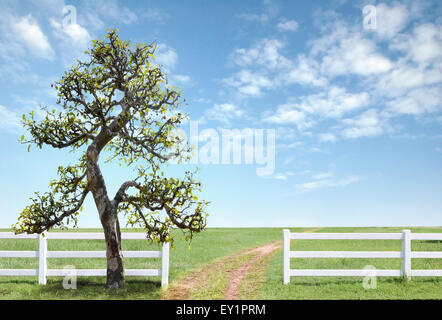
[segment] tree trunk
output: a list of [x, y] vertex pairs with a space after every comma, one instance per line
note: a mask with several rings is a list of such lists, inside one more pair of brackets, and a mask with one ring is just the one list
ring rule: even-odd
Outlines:
[[106, 288], [120, 288], [124, 287], [124, 278], [125, 274], [122, 251], [120, 226], [119, 225], [117, 208], [114, 202], [109, 199], [105, 183], [98, 164], [98, 157], [100, 152], [104, 146], [112, 137], [104, 129], [97, 138], [98, 142], [94, 141], [88, 148], [87, 155], [87, 175], [89, 187], [93, 195], [103, 228], [106, 242], [107, 272], [107, 277]]
[[121, 239], [121, 235], [118, 217], [112, 214], [106, 216], [102, 218], [102, 223], [104, 231], [106, 244], [107, 270], [107, 277], [106, 288], [123, 288], [125, 283], [125, 272], [123, 256], [122, 252]]

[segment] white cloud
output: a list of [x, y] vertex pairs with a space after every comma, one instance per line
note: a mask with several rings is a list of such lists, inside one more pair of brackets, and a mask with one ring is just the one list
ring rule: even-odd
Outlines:
[[178, 54], [175, 48], [163, 43], [159, 43], [161, 44], [157, 44], [156, 49], [154, 54], [155, 58], [155, 62], [161, 65], [166, 73], [168, 73], [169, 79], [173, 82], [177, 82], [182, 84], [191, 83], [191, 77], [187, 75], [181, 74], [173, 74], [172, 71], [176, 66], [178, 62]]
[[242, 48], [235, 50], [234, 54], [230, 58], [234, 63], [242, 67], [255, 66], [259, 65], [271, 70], [284, 68], [289, 66], [290, 64], [289, 60], [284, 57], [279, 51], [285, 46], [281, 41], [274, 39], [263, 39], [250, 49], [246, 49]]
[[[138, 14], [141, 18], [146, 15], [151, 17], [155, 14], [154, 11], [141, 9], [135, 12], [121, 4], [123, 1], [111, 0], [95, 0], [93, 1], [84, 1], [77, 5], [74, 2], [73, 4], [77, 9], [77, 23], [87, 29], [95, 31], [100, 33], [109, 27], [112, 29], [121, 26], [122, 24], [131, 25], [139, 22]], [[46, 8], [53, 8], [53, 1], [47, 1]], [[57, 9], [52, 15], [54, 16], [57, 13], [61, 13], [61, 9]], [[60, 16], [56, 18], [62, 19], [64, 17]], [[65, 5], [62, 3], [61, 8]]]
[[277, 15], [279, 8], [273, 1], [267, 0], [263, 0], [262, 3], [264, 10], [265, 13], [260, 14], [252, 13], [248, 13], [238, 14], [236, 17], [247, 21], [258, 22], [263, 24], [266, 23]]
[[377, 82], [375, 86], [381, 95], [396, 97], [402, 95], [408, 91], [408, 90], [438, 83], [442, 81], [442, 73], [440, 68], [425, 68], [421, 66], [417, 67], [406, 61], [400, 61], [392, 71], [373, 80]]
[[190, 77], [186, 75], [176, 74], [177, 75], [172, 75], [171, 79], [174, 81], [185, 84], [185, 83], [189, 83], [191, 80], [191, 78]]
[[229, 124], [233, 120], [244, 116], [244, 111], [238, 107], [232, 104], [225, 103], [223, 104], [216, 104], [211, 108], [206, 111], [201, 121], [212, 120], [221, 122], [225, 124]]
[[434, 25], [429, 23], [418, 26], [414, 30], [415, 39], [411, 42], [410, 49], [413, 60], [419, 63], [427, 63], [431, 62], [435, 60], [441, 61], [442, 53], [442, 26], [437, 27]]
[[287, 126], [276, 127], [276, 137], [278, 141], [284, 140], [285, 141], [289, 140], [291, 141], [297, 138], [299, 136], [298, 135], [295, 128], [285, 127]]
[[176, 65], [178, 61], [178, 55], [175, 49], [165, 44], [158, 44], [155, 53], [155, 61], [164, 66], [167, 70], [173, 69]]
[[319, 138], [321, 142], [336, 142], [337, 139], [336, 138], [334, 134], [330, 133], [321, 133], [323, 134], [319, 134]]
[[105, 29], [106, 24], [102, 19], [97, 11], [93, 9], [89, 9], [77, 18], [79, 23], [84, 25], [93, 30], [101, 30]]
[[[402, 127], [393, 121], [403, 114], [422, 116], [432, 113], [436, 117], [442, 109], [442, 26], [436, 23], [417, 23], [424, 16], [415, 12], [415, 6], [409, 2], [403, 4], [395, 3], [377, 5], [377, 29], [369, 31], [363, 29], [361, 24], [352, 24], [337, 13], [328, 14], [326, 26], [322, 24], [319, 38], [308, 41], [309, 51], [299, 53], [293, 58], [286, 55], [288, 42], [277, 39], [263, 39], [250, 47], [235, 50], [229, 60], [241, 68], [229, 78], [223, 79], [224, 84], [233, 87], [242, 95], [258, 97], [271, 90], [286, 94], [285, 87], [296, 84], [312, 89], [312, 93], [289, 100], [284, 104], [280, 104], [272, 111], [266, 111], [261, 114], [261, 121], [298, 128], [303, 134], [305, 129], [320, 123], [325, 125], [321, 129], [325, 133], [316, 133], [317, 138], [322, 142], [336, 142], [339, 137], [351, 138], [372, 137], [393, 132]], [[289, 20], [280, 20], [275, 23], [284, 22]], [[413, 21], [417, 22], [413, 25], [409, 23]]]
[[376, 29], [373, 29], [381, 39], [389, 39], [393, 38], [396, 34], [403, 30], [406, 25], [407, 20], [408, 16], [408, 12], [407, 8], [403, 5], [396, 5], [391, 7], [383, 3], [376, 6]]
[[300, 148], [303, 144], [303, 142], [299, 141], [294, 141], [296, 142], [286, 143], [278, 143], [276, 146], [277, 150], [283, 150], [296, 149]]
[[35, 80], [39, 77], [30, 71], [29, 64], [21, 58], [26, 54], [26, 50], [17, 42], [0, 39], [0, 74], [2, 78], [22, 83]]
[[287, 176], [285, 174], [279, 173], [277, 174], [276, 174], [272, 177], [278, 180], [282, 180], [285, 181], [287, 180]]
[[93, 10], [99, 13], [102, 17], [109, 18], [120, 23], [127, 24], [132, 24], [137, 22], [138, 18], [136, 14], [128, 8], [123, 6], [119, 6], [116, 0], [95, 0], [92, 4]]
[[367, 92], [355, 93], [348, 93], [345, 88], [336, 87], [332, 86], [327, 92], [323, 92], [302, 97], [298, 107], [308, 113], [317, 114], [324, 117], [340, 117], [346, 113], [359, 109], [367, 105], [369, 101], [369, 96]]
[[74, 23], [67, 24], [64, 26], [60, 23], [55, 20], [56, 19], [51, 18], [50, 23], [54, 30], [54, 33], [56, 37], [63, 40], [65, 44], [72, 48], [84, 51], [90, 45], [91, 37], [88, 31], [84, 28], [78, 24]]
[[296, 190], [297, 188], [298, 193], [303, 193], [315, 190], [316, 189], [328, 188], [343, 187], [347, 186], [356, 182], [360, 181], [360, 177], [352, 175], [354, 176], [348, 176], [344, 178], [339, 179], [335, 179], [328, 177], [322, 178], [318, 180], [311, 181], [296, 185]]
[[330, 172], [320, 172], [322, 173], [318, 173], [312, 176], [314, 177], [311, 177], [315, 180], [320, 180], [333, 178], [334, 177], [334, 173]]
[[31, 15], [30, 15], [16, 19], [12, 24], [12, 29], [16, 36], [19, 41], [33, 54], [38, 57], [47, 59], [52, 60], [55, 55], [55, 53], [50, 44], [47, 38], [37, 23]]
[[294, 20], [281, 19], [281, 20], [277, 25], [277, 29], [281, 31], [296, 31], [298, 28], [298, 23]]
[[260, 96], [262, 92], [262, 89], [271, 88], [273, 85], [272, 81], [263, 74], [251, 72], [250, 70], [244, 69], [236, 73], [233, 77], [229, 78], [223, 79], [223, 83], [230, 86], [237, 88], [240, 93], [247, 96]]
[[243, 68], [232, 77], [223, 79], [224, 84], [237, 88], [240, 93], [247, 96], [259, 96], [263, 93], [263, 89], [275, 89], [293, 84], [298, 84], [306, 86], [325, 87], [329, 84], [331, 78], [352, 73], [358, 75], [367, 76], [385, 73], [393, 68], [394, 64], [386, 57], [378, 52], [374, 41], [363, 38], [360, 33], [350, 32], [346, 26], [339, 26], [333, 32], [311, 42], [312, 47], [310, 55], [300, 54], [293, 61], [282, 54], [285, 45], [282, 41], [275, 39], [263, 39], [248, 49], [242, 48], [236, 50], [230, 57], [230, 61]]
[[336, 20], [331, 24], [325, 24], [325, 25], [321, 23], [321, 27], [323, 28], [323, 34], [321, 37], [310, 40], [309, 44], [311, 48], [310, 52], [313, 57], [316, 57], [327, 52], [331, 46], [337, 44], [342, 39], [349, 37], [350, 33], [347, 26], [344, 21], [340, 20]]
[[348, 113], [359, 109], [366, 106], [369, 100], [369, 96], [366, 92], [360, 93], [348, 93], [345, 88], [333, 87], [326, 92], [304, 96], [299, 98], [299, 102], [292, 102], [284, 104], [278, 106], [275, 112], [264, 112], [262, 119], [265, 122], [281, 124], [295, 124], [300, 131], [313, 126], [316, 122], [322, 118], [339, 118]]
[[326, 78], [322, 77], [319, 73], [320, 66], [314, 59], [308, 58], [304, 55], [300, 54], [302, 55], [298, 55], [296, 63], [286, 70], [282, 71], [279, 76], [279, 81], [287, 85], [295, 83], [298, 83], [302, 85], [311, 85], [321, 87], [325, 86], [328, 82]]
[[413, 30], [413, 34], [409, 35], [409, 34], [399, 38], [392, 42], [391, 48], [405, 52], [409, 58], [410, 58], [415, 62], [425, 65], [434, 62], [441, 62], [442, 58], [442, 26], [437, 26], [431, 23], [426, 23], [416, 26]]
[[293, 176], [295, 174], [291, 171], [286, 171], [284, 172], [276, 173], [271, 176], [271, 178], [284, 181], [287, 181], [289, 177]]
[[391, 108], [393, 112], [400, 114], [406, 114], [419, 115], [425, 113], [431, 113], [442, 110], [442, 87], [432, 87], [430, 88], [420, 88], [409, 91], [406, 95], [401, 96], [388, 102], [387, 105]]
[[85, 56], [84, 52], [93, 44], [91, 42], [92, 38], [87, 29], [83, 27], [77, 23], [67, 23], [62, 26], [60, 19], [54, 18], [50, 18], [49, 21], [52, 28], [54, 37], [59, 40], [58, 42], [60, 50], [60, 55], [63, 62], [66, 67], [69, 67], [76, 62], [76, 59], [85, 60]]
[[16, 131], [20, 129], [21, 127], [21, 123], [20, 118], [16, 113], [11, 111], [5, 107], [4, 106], [0, 105], [0, 129], [3, 129], [7, 131]]
[[242, 68], [231, 77], [222, 80], [224, 84], [237, 88], [239, 93], [248, 96], [259, 96], [263, 93], [263, 89], [275, 89], [279, 87], [297, 83], [304, 85], [326, 86], [327, 80], [319, 76], [319, 64], [303, 55], [298, 56], [296, 63], [285, 57], [281, 52], [286, 44], [276, 39], [263, 39], [249, 49], [242, 48], [238, 49], [231, 55], [229, 60]]
[[321, 73], [330, 77], [353, 74], [361, 76], [365, 76], [379, 74], [389, 71], [393, 66], [392, 61], [379, 52], [375, 41], [364, 37], [361, 29], [349, 27], [343, 20], [337, 20], [327, 26], [322, 36], [309, 42], [311, 47], [310, 56], [318, 61], [321, 65]]
[[392, 71], [375, 80], [378, 83], [375, 85], [376, 93], [385, 99], [385, 104], [395, 114], [408, 114], [418, 116], [427, 113], [433, 113], [441, 110], [441, 105], [442, 101], [440, 84], [442, 81], [442, 27], [429, 23], [417, 25], [411, 34], [402, 35], [393, 41], [389, 48], [400, 51], [404, 54], [398, 61]]
[[382, 128], [374, 126], [361, 126], [357, 127], [354, 127], [348, 128], [343, 131], [343, 136], [347, 138], [355, 139], [356, 138], [367, 137], [371, 137], [381, 135], [383, 132]]
[[88, 46], [91, 39], [90, 35], [86, 29], [77, 24], [68, 24], [64, 29], [64, 31], [70, 38], [72, 42], [75, 47], [84, 48]]
[[17, 30], [14, 30], [14, 24], [20, 21], [8, 7], [0, 5], [1, 18], [0, 21], [0, 42], [0, 78], [17, 83], [37, 83], [40, 77], [32, 71], [29, 62], [28, 62], [32, 51], [25, 45], [23, 40], [17, 35]]
[[343, 75], [347, 75], [351, 73], [365, 76], [373, 74], [383, 73], [388, 71], [393, 67], [393, 63], [389, 59], [378, 53], [374, 42], [370, 40], [362, 38], [357, 34], [354, 34], [340, 40], [338, 45], [334, 45], [328, 48], [326, 55], [322, 58], [321, 71], [332, 76]]
[[297, 109], [298, 105], [287, 103], [289, 104], [278, 105], [276, 112], [269, 115], [268, 113], [263, 116], [263, 121], [271, 123], [282, 124], [295, 124], [300, 129], [311, 127], [311, 123], [307, 122], [305, 113]]
[[354, 118], [347, 118], [342, 121], [347, 127], [342, 131], [342, 135], [347, 138], [353, 139], [363, 137], [371, 137], [381, 135], [384, 131], [384, 121], [380, 117], [378, 112], [374, 109], [370, 109], [359, 115]]

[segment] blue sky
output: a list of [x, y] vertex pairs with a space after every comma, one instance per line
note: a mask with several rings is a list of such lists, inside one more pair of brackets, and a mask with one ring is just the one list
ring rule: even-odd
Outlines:
[[[102, 39], [108, 28], [119, 28], [121, 38], [135, 42], [158, 41], [157, 60], [168, 72], [170, 82], [180, 87], [187, 102], [186, 109], [192, 121], [198, 121], [199, 129], [270, 129], [276, 131], [275, 171], [270, 175], [256, 175], [257, 164], [201, 164], [199, 176], [204, 188], [202, 198], [211, 201], [209, 226], [381, 226], [442, 225], [442, 4], [438, 1], [230, 1], [4, 1], [0, 2], [0, 178], [0, 227], [10, 227], [35, 191], [46, 191], [50, 179], [55, 178], [58, 165], [72, 163], [77, 156], [67, 152], [46, 148], [29, 152], [17, 141], [24, 132], [20, 124], [21, 114], [38, 109], [40, 105], [55, 106], [56, 95], [50, 84], [60, 79], [62, 74], [89, 47], [91, 39]], [[111, 195], [130, 173], [118, 167], [101, 164]], [[101, 224], [90, 197], [78, 222], [81, 227], [97, 227]], [[376, 7], [376, 24], [364, 29], [363, 8], [369, 5]], [[63, 25], [63, 20], [71, 13], [63, 10], [68, 5], [75, 6], [76, 24]], [[185, 170], [183, 166], [173, 165], [169, 173], [178, 174]]]

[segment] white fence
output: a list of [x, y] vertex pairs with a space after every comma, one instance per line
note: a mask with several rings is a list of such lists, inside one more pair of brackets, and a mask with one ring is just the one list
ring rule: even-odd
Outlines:
[[[65, 276], [74, 274], [78, 276], [106, 276], [107, 269], [77, 269], [73, 270], [59, 269], [47, 269], [47, 258], [106, 258], [106, 251], [48, 251], [47, 246], [47, 241], [54, 239], [70, 239], [74, 240], [85, 239], [89, 240], [96, 239], [104, 239], [104, 233], [45, 233], [45, 235], [33, 234], [22, 234], [16, 235], [11, 232], [0, 232], [0, 239], [39, 239], [39, 251], [0, 251], [0, 258], [39, 258], [39, 265], [38, 269], [0, 269], [0, 276], [38, 276], [39, 284], [45, 285], [47, 276]], [[125, 269], [125, 276], [161, 276], [161, 286], [168, 286], [169, 262], [169, 243], [164, 243], [161, 251], [123, 251], [123, 256], [129, 258], [162, 258], [162, 265], [161, 269]], [[122, 239], [146, 239], [146, 235], [141, 233], [121, 233]]]
[[[411, 240], [442, 240], [442, 234], [438, 233], [411, 233], [410, 230], [405, 230], [401, 233], [292, 233], [287, 229], [283, 229], [283, 283], [288, 285], [291, 276], [367, 276], [367, 270], [351, 270], [339, 269], [335, 270], [327, 269], [290, 269], [290, 258], [398, 258], [402, 259], [402, 266], [401, 270], [381, 270], [369, 271], [370, 275], [381, 276], [403, 276], [408, 279], [418, 276], [442, 276], [442, 270], [411, 270], [411, 258], [442, 258], [442, 251], [432, 251], [428, 252], [420, 251], [411, 252]], [[402, 240], [402, 251], [290, 251], [290, 239], [329, 240], [335, 239], [348, 240]]]

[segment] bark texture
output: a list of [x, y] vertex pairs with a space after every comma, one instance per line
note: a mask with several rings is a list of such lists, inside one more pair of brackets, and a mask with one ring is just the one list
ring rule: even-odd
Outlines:
[[99, 213], [100, 220], [103, 227], [106, 244], [107, 270], [107, 275], [106, 288], [123, 288], [125, 281], [125, 272], [121, 240], [121, 234], [118, 217], [117, 205], [114, 201], [110, 201], [103, 176], [98, 165], [99, 153], [107, 142], [112, 138], [112, 134], [103, 130], [98, 136], [96, 140], [88, 147], [87, 156], [87, 176], [90, 190], [93, 195], [96, 206]]
[[123, 256], [122, 252], [121, 239], [121, 235], [118, 218], [111, 216], [111, 218], [109, 219], [102, 220], [102, 223], [104, 231], [106, 244], [107, 270], [107, 277], [106, 288], [123, 288], [125, 283], [125, 272]]

